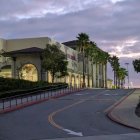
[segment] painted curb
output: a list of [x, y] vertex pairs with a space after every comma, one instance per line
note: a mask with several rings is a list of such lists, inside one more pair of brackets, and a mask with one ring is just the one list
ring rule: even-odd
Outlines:
[[112, 113], [115, 108], [120, 105], [123, 101], [127, 99], [129, 95], [130, 96], [133, 92], [134, 93], [135, 90], [134, 90], [131, 92], [126, 96], [122, 98], [109, 110], [107, 114], [106, 114], [109, 119], [117, 123], [126, 127], [132, 128], [140, 131], [140, 128], [135, 127], [135, 126], [130, 125], [121, 120], [114, 115]]

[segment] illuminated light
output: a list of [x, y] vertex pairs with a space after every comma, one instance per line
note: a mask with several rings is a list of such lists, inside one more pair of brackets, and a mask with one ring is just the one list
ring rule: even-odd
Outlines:
[[23, 65], [23, 66], [20, 72], [19, 73], [20, 79], [22, 79], [32, 81], [37, 81], [38, 79], [38, 72], [36, 68], [33, 64], [27, 64]]

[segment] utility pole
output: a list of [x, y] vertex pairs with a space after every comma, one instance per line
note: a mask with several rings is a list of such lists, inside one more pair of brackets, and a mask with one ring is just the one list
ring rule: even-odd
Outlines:
[[128, 78], [128, 90], [129, 88], [129, 71], [128, 67], [129, 63], [125, 63], [126, 67], [127, 66]]

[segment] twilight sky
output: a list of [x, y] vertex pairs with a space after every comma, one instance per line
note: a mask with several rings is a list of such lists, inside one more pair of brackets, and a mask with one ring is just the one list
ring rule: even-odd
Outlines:
[[[119, 57], [120, 61], [122, 67], [126, 67], [124, 63], [129, 62], [129, 66], [130, 82], [135, 86], [140, 86], [140, 74], [135, 73], [132, 65], [132, 61], [136, 58], [140, 58], [140, 0], [0, 0], [0, 38], [6, 38], [4, 39], [15, 38], [32, 37], [47, 36], [56, 40], [59, 42], [63, 42], [75, 39], [78, 33], [84, 32], [88, 34], [91, 40], [96, 42], [99, 47], [104, 50]], [[113, 78], [112, 71], [109, 67], [108, 78]]]

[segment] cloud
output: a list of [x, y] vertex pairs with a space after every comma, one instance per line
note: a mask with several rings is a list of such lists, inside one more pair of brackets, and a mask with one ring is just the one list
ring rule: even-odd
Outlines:
[[[84, 1], [80, 0], [70, 0], [72, 1], [64, 0], [59, 0], [61, 1], [55, 0], [29, 0], [11, 0], [7, 2], [7, 0], [1, 0], [0, 17], [1, 20], [5, 20], [14, 18], [17, 19], [25, 19], [37, 17], [43, 17], [47, 15], [45, 14], [51, 14], [62, 15], [68, 13], [79, 11], [90, 7], [90, 6], [94, 4], [94, 0], [88, 0]], [[11, 5], [13, 6], [11, 9]]]
[[[84, 1], [80, 0], [70, 0], [72, 1], [64, 0], [38, 0], [29, 0], [9, 0], [7, 3], [7, 0], [1, 0], [0, 11], [0, 29], [0, 36], [4, 38], [9, 38], [43, 36], [48, 36], [56, 39], [61, 42], [70, 40], [75, 39], [78, 33], [82, 32], [86, 32], [90, 36], [93, 41], [97, 42], [98, 46], [104, 50], [108, 51], [112, 54], [116, 54], [120, 57], [131, 57], [135, 56], [139, 57], [138, 49], [140, 37], [140, 32], [139, 28], [140, 18], [139, 12], [140, 2], [137, 0], [117, 0], [113, 1], [105, 0], [88, 0]], [[133, 41], [137, 41], [137, 43], [132, 43]]]
[[[15, 38], [34, 37], [47, 36], [55, 39], [60, 42], [63, 42], [75, 39], [79, 32], [84, 32], [89, 34], [91, 40], [96, 42], [99, 47], [104, 50], [112, 54], [119, 56], [122, 64], [128, 61], [132, 62], [136, 58], [140, 57], [140, 48], [139, 50], [140, 42], [140, 31], [139, 33], [140, 25], [140, 0], [78, 0], [19, 0], [1, 0], [0, 9], [0, 38]], [[134, 83], [138, 83], [138, 79], [135, 72], [133, 70], [134, 77], [136, 80], [133, 79]], [[131, 69], [132, 67], [132, 63], [130, 63]]]
[[[123, 41], [134, 38], [140, 38], [139, 27], [140, 27], [139, 23], [137, 19], [140, 19], [139, 9], [140, 9], [140, 0], [124, 0], [122, 1], [118, 0], [113, 3], [108, 0], [88, 0], [84, 1], [80, 0], [70, 0], [72, 1], [64, 0], [59, 1], [55, 0], [29, 0], [31, 1], [25, 0], [11, 0], [7, 4], [7, 0], [1, 0], [0, 14], [0, 18], [7, 19], [1, 21], [0, 26], [2, 30], [0, 34], [5, 37], [14, 37], [26, 35], [33, 35], [35, 36], [39, 34], [42, 35], [48, 35], [52, 36], [61, 41], [68, 40], [74, 38], [80, 32], [87, 32], [91, 38], [99, 43], [105, 40], [109, 42], [116, 41], [116, 47], [119, 41]], [[8, 36], [7, 30], [10, 34]], [[13, 8], [10, 6], [13, 5]]]
[[[49, 36], [61, 42], [70, 40], [76, 38], [77, 34], [81, 32], [85, 32], [90, 35], [91, 39], [95, 41], [99, 46], [101, 48], [113, 54], [115, 53], [116, 55], [130, 57], [129, 53], [134, 53], [134, 57], [136, 52], [138, 57], [140, 55], [135, 51], [139, 44], [140, 34], [139, 30], [140, 26], [138, 19], [140, 19], [139, 9], [140, 9], [140, 0], [117, 0], [113, 1], [105, 0], [88, 0], [84, 1], [80, 0], [70, 0], [72, 1], [64, 0], [59, 1], [55, 0], [29, 0], [31, 1], [25, 0], [20, 1], [16, 0], [10, 0], [7, 4], [7, 0], [1, 0], [0, 13], [0, 18], [1, 20], [0, 25], [1, 29], [0, 32], [0, 36], [6, 38], [11, 38], [37, 36]], [[130, 40], [131, 41], [137, 40], [138, 42], [137, 44], [133, 44], [129, 47], [127, 42]], [[11, 4], [13, 6], [11, 9]], [[130, 49], [134, 47], [135, 49]]]

